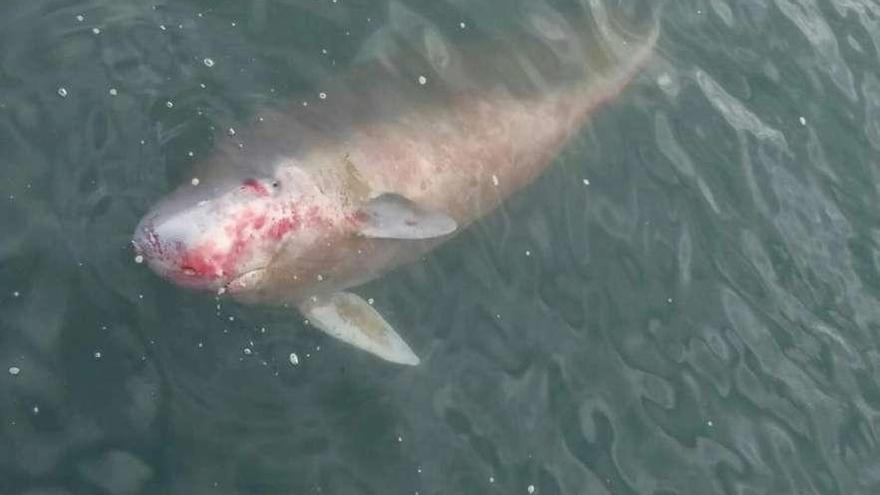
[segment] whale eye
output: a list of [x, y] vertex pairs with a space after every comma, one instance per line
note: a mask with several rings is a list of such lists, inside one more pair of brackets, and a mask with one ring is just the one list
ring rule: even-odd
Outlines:
[[271, 184], [274, 189], [280, 189], [281, 186], [281, 182], [278, 180], [274, 180]]

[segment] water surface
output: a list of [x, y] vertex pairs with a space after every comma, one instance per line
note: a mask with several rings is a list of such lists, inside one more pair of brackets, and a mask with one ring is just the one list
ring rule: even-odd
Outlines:
[[[868, 0], [722, 0], [665, 2], [660, 14], [657, 58], [619, 99], [599, 112], [537, 183], [430, 257], [362, 288], [423, 359], [418, 368], [391, 367], [311, 330], [291, 310], [247, 307], [173, 287], [134, 262], [128, 240], [138, 220], [154, 202], [191, 176], [191, 166], [214, 147], [214, 137], [243, 124], [258, 109], [290, 100], [319, 103], [322, 81], [352, 64], [374, 32], [389, 25], [387, 1], [346, 0], [156, 1], [14, 0], [0, 9], [0, 494], [530, 493], [547, 494], [867, 494], [880, 492], [880, 172], [880, 7]], [[409, 1], [402, 3], [427, 21], [440, 46], [477, 43], [517, 26], [516, 1]], [[577, 1], [538, 2], [574, 21]]]

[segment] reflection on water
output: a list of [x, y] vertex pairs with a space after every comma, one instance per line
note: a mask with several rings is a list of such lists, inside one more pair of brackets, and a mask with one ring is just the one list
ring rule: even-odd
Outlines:
[[[322, 82], [365, 54], [389, 50], [388, 38], [377, 47], [371, 34], [390, 25], [388, 1], [154, 2], [8, 2], [0, 10], [0, 423], [0, 493], [529, 493], [765, 493], [868, 494], [880, 490], [880, 269], [877, 153], [880, 149], [880, 9], [870, 0], [726, 0], [666, 2], [661, 8], [658, 57], [618, 101], [602, 110], [533, 186], [430, 257], [362, 288], [423, 358], [415, 369], [394, 368], [323, 337], [286, 309], [247, 307], [174, 288], [135, 263], [128, 242], [138, 219], [157, 199], [191, 176], [192, 165], [212, 150], [219, 130], [240, 127], [255, 110], [292, 98], [318, 103]], [[516, 50], [524, 29], [514, 2], [410, 1], [403, 8], [428, 24], [394, 20], [396, 50], [428, 45], [433, 56], [491, 40]], [[621, 7], [611, 1], [546, 0], [537, 4], [570, 20]], [[644, 16], [635, 2], [621, 15]], [[497, 67], [521, 75], [524, 65]]]

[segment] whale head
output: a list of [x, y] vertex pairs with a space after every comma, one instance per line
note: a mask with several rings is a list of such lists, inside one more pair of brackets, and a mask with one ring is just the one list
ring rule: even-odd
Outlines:
[[256, 178], [250, 177], [232, 183], [185, 185], [156, 205], [141, 221], [135, 231], [132, 242], [139, 261], [144, 261], [160, 276], [180, 286], [196, 289], [219, 291], [246, 279], [250, 282], [267, 267], [286, 241], [301, 229], [300, 203], [293, 184], [282, 184], [278, 178]]

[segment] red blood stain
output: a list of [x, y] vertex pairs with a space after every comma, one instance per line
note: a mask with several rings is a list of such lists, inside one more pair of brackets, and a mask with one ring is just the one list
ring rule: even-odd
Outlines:
[[[265, 213], [258, 214], [250, 209], [241, 212], [234, 221], [226, 225], [224, 232], [231, 240], [229, 249], [219, 250], [214, 242], [208, 242], [191, 249], [181, 249], [182, 254], [178, 266], [186, 277], [212, 280], [224, 276], [232, 276], [237, 273], [237, 268], [242, 257], [249, 251], [253, 250], [252, 242], [256, 236], [277, 241], [301, 227], [302, 223], [300, 216], [293, 207], [282, 210], [282, 216], [274, 220]], [[313, 208], [309, 210], [308, 222], [312, 223], [327, 222], [321, 217], [319, 208]]]
[[248, 179], [244, 181], [243, 186], [244, 188], [253, 192], [259, 196], [268, 196], [269, 192], [265, 186], [261, 183], [255, 179]]
[[305, 219], [306, 223], [309, 227], [332, 227], [333, 224], [331, 220], [323, 215], [322, 214], [320, 208], [316, 206], [309, 207], [309, 209]]
[[275, 240], [279, 240], [290, 232], [299, 228], [300, 222], [298, 215], [292, 214], [275, 221], [269, 228], [266, 235]]
[[195, 249], [184, 251], [180, 261], [180, 267], [182, 272], [186, 275], [193, 277], [205, 278], [212, 279], [218, 277], [217, 266], [212, 260], [216, 255], [213, 250], [213, 246], [207, 245]]

